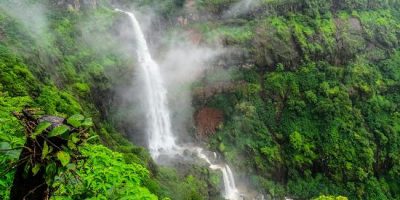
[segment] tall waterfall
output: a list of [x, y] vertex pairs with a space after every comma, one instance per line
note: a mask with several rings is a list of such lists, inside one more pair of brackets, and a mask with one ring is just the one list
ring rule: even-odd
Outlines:
[[149, 149], [153, 158], [157, 158], [160, 154], [173, 152], [177, 150], [176, 142], [171, 130], [171, 123], [167, 103], [166, 90], [164, 86], [159, 66], [152, 58], [145, 38], [140, 26], [134, 14], [132, 13], [116, 9], [116, 10], [127, 14], [130, 18], [133, 28], [133, 33], [137, 42], [136, 52], [139, 64], [143, 73], [145, 83], [144, 84], [144, 90], [147, 103], [146, 107], [147, 119], [147, 132]]
[[200, 147], [192, 147], [178, 146], [171, 129], [171, 122], [169, 114], [169, 110], [167, 104], [166, 90], [164, 86], [162, 78], [158, 64], [153, 60], [149, 51], [144, 35], [138, 22], [134, 14], [132, 13], [116, 9], [116, 11], [123, 12], [129, 16], [133, 27], [133, 33], [136, 39], [137, 45], [136, 52], [139, 62], [139, 64], [144, 73], [144, 91], [146, 96], [147, 106], [147, 131], [149, 147], [150, 152], [153, 158], [157, 159], [161, 154], [172, 155], [182, 154], [183, 151], [189, 151], [197, 154], [199, 158], [207, 162], [211, 170], [219, 170], [222, 172], [224, 185], [224, 198], [231, 200], [236, 200], [240, 198], [239, 192], [236, 187], [233, 174], [229, 166], [225, 164], [213, 164]]

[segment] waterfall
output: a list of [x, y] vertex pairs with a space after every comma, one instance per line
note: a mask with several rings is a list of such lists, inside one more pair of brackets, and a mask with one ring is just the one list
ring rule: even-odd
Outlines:
[[[239, 191], [236, 187], [234, 177], [232, 172], [229, 166], [225, 164], [226, 165], [221, 165], [213, 164], [209, 159], [202, 148], [198, 147], [194, 149], [198, 156], [209, 164], [209, 168], [213, 170], [219, 170], [221, 171], [223, 176], [224, 190], [224, 197], [227, 199], [231, 200], [235, 200], [239, 199], [240, 195]], [[216, 155], [214, 151], [213, 153], [215, 155]]]
[[116, 9], [117, 11], [122, 12], [128, 15], [132, 23], [134, 35], [137, 43], [136, 52], [139, 64], [143, 72], [144, 86], [144, 90], [147, 103], [146, 108], [147, 128], [148, 144], [151, 155], [155, 159], [161, 154], [167, 154], [174, 152], [178, 149], [173, 135], [171, 129], [171, 123], [167, 103], [166, 90], [164, 86], [159, 66], [152, 58], [143, 33], [139, 24], [134, 14], [132, 13]]
[[[150, 153], [155, 160], [161, 155], [173, 155], [182, 154], [184, 150], [197, 153], [197, 156], [208, 163], [211, 170], [220, 170], [223, 176], [224, 190], [224, 198], [231, 200], [235, 200], [239, 199], [239, 192], [236, 187], [233, 174], [229, 166], [225, 164], [213, 164], [209, 159], [206, 154], [203, 153], [203, 149], [199, 147], [185, 147], [176, 145], [176, 140], [172, 132], [171, 127], [170, 113], [167, 104], [167, 93], [162, 78], [158, 64], [153, 60], [149, 51], [146, 40], [139, 24], [134, 14], [132, 13], [116, 9], [116, 11], [123, 12], [129, 16], [133, 27], [133, 32], [137, 43], [136, 52], [141, 70], [144, 72], [144, 90], [146, 97], [147, 104], [146, 108], [147, 114], [147, 133]], [[216, 154], [214, 153], [214, 157], [216, 158]]]

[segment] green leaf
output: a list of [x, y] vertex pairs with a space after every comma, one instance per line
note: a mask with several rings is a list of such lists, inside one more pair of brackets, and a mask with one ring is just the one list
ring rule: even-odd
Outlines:
[[[9, 150], [13, 148], [12, 147], [10, 143], [8, 142], [0, 142], [0, 148], [0, 152], [2, 152], [1, 150], [6, 150], [4, 151], [3, 151], [4, 153], [8, 158], [9, 159], [18, 159], [20, 154], [20, 150], [17, 149], [13, 150]], [[2, 134], [1, 132], [0, 135]], [[1, 137], [0, 140], [2, 139]]]
[[52, 176], [55, 174], [57, 167], [55, 163], [53, 162], [49, 164], [46, 166], [46, 174]]
[[30, 136], [34, 139], [36, 138], [36, 136], [40, 134], [53, 124], [49, 123], [51, 122], [44, 121], [44, 122], [39, 123], [35, 129], [34, 133]]
[[53, 181], [54, 176], [55, 176], [57, 171], [57, 167], [55, 162], [53, 162], [49, 163], [46, 167], [46, 183], [50, 185]]
[[81, 140], [78, 138], [78, 134], [77, 133], [73, 133], [72, 135], [71, 133], [69, 140], [73, 143], [75, 144]]
[[32, 168], [32, 172], [34, 176], [38, 173], [41, 167], [41, 165], [39, 164], [34, 164], [36, 165]]
[[60, 151], [57, 153], [57, 157], [60, 161], [62, 165], [62, 166], [66, 166], [70, 161], [70, 156], [67, 152], [61, 151]]
[[82, 123], [81, 125], [86, 128], [93, 126], [93, 123], [92, 118], [86, 118]]
[[71, 149], [74, 149], [72, 150], [77, 149], [76, 145], [70, 140], [68, 140], [67, 146]]
[[70, 170], [76, 170], [76, 165], [73, 163], [71, 163], [67, 165], [67, 169]]
[[11, 149], [12, 148], [10, 144], [11, 143], [5, 142], [0, 142], [0, 149], [2, 150]]
[[92, 136], [86, 140], [88, 141], [98, 138], [98, 135], [93, 135], [95, 136]]
[[45, 159], [49, 152], [49, 146], [48, 146], [46, 141], [45, 140], [44, 144], [41, 157], [42, 160]]
[[67, 119], [67, 123], [71, 125], [76, 128], [80, 127], [83, 120], [84, 120], [84, 116], [80, 115], [81, 114], [77, 114], [75, 115], [74, 115], [70, 117]]
[[26, 177], [26, 175], [27, 177], [31, 169], [29, 164], [26, 164], [24, 168], [23, 175], [24, 176]]
[[50, 134], [49, 132], [48, 137], [52, 137], [61, 135], [68, 131], [69, 129], [69, 127], [65, 125], [61, 125], [57, 127], [50, 131]]

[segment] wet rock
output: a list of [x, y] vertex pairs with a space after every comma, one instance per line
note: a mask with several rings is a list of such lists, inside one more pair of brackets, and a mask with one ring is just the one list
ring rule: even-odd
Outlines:
[[38, 119], [39, 124], [40, 123], [43, 122], [50, 122], [52, 124], [51, 127], [52, 128], [54, 128], [61, 125], [65, 122], [65, 119], [60, 117], [45, 115], [47, 116], [44, 116]]

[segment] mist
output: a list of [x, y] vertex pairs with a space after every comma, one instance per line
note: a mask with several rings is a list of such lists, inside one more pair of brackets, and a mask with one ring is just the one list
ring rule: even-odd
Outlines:
[[223, 18], [229, 18], [244, 14], [245, 14], [254, 9], [261, 4], [261, 0], [240, 0], [240, 1], [232, 5], [228, 10], [223, 13]]
[[[133, 10], [143, 30], [153, 58], [159, 65], [167, 92], [168, 106], [170, 110], [172, 126], [173, 131], [180, 141], [187, 141], [193, 138], [191, 134], [194, 127], [192, 120], [194, 110], [192, 106], [192, 84], [204, 77], [204, 72], [212, 67], [220, 55], [224, 54], [225, 51], [220, 44], [206, 45], [200, 45], [198, 40], [192, 39], [196, 34], [191, 31], [183, 29], [179, 29], [172, 34], [167, 29], [160, 31], [153, 31], [161, 28], [156, 26], [159, 19], [155, 12], [147, 7]], [[116, 113], [126, 124], [130, 124], [132, 130], [125, 129], [128, 133], [137, 144], [146, 145], [145, 127], [146, 105], [143, 88], [142, 72], [139, 67], [135, 64], [129, 85], [125, 85], [117, 89], [119, 96], [122, 102], [118, 106], [118, 110]], [[136, 51], [134, 38], [130, 38], [131, 36], [132, 27], [121, 20], [122, 25], [118, 25], [118, 32], [123, 33], [121, 38], [125, 40], [125, 44], [121, 46], [126, 56], [135, 57]], [[128, 17], [121, 14], [122, 17], [128, 19]]]
[[47, 10], [46, 6], [38, 2], [39, 1], [34, 2], [27, 0], [17, 0], [19, 1], [11, 0], [4, 0], [0, 2], [0, 9], [13, 18], [19, 23], [25, 27], [27, 34], [31, 36], [38, 44], [42, 44], [46, 41], [44, 36], [49, 32], [48, 22], [46, 14], [47, 14]]
[[[201, 42], [201, 34], [185, 28], [179, 29], [172, 34], [167, 34], [169, 30], [157, 27], [161, 17], [156, 13], [164, 8], [165, 4], [161, 4], [157, 7], [140, 7], [136, 4], [126, 5], [119, 5], [114, 3], [113, 8], [135, 8], [128, 10], [134, 12], [144, 32], [154, 60], [159, 64], [167, 91], [169, 106], [174, 133], [182, 140], [191, 140], [194, 128], [193, 117], [194, 109], [192, 105], [192, 84], [204, 77], [207, 70], [213, 68], [220, 57], [228, 51], [218, 44], [207, 45]], [[136, 45], [131, 33], [132, 29], [128, 17], [121, 13], [114, 12], [111, 8], [107, 8], [104, 15], [90, 15], [75, 25], [81, 34], [77, 39], [96, 53], [93, 57], [97, 59], [103, 59], [104, 55], [113, 54], [125, 60], [120, 64], [125, 66], [103, 66], [105, 74], [114, 84], [114, 110], [111, 117], [120, 125], [121, 131], [133, 138], [135, 143], [145, 146], [147, 139], [144, 135], [145, 129], [145, 106], [141, 72], [138, 68], [136, 58]], [[27, 32], [39, 44], [49, 45], [52, 37], [48, 17], [48, 10], [45, 4], [28, 0], [12, 1], [0, 1], [0, 8], [23, 25]], [[116, 19], [110, 24], [103, 24], [109, 16]], [[199, 35], [200, 39], [192, 39]], [[120, 76], [123, 70], [123, 77]]]
[[188, 125], [193, 125], [192, 119], [194, 110], [192, 106], [192, 84], [204, 77], [205, 71], [211, 68], [215, 63], [218, 57], [224, 53], [224, 49], [218, 45], [214, 47], [197, 45], [188, 40], [185, 41], [172, 39], [163, 58], [160, 63], [166, 85], [168, 91], [169, 103], [171, 114], [172, 123], [174, 124], [173, 128], [177, 135], [181, 136], [184, 139], [188, 139], [182, 136], [187, 135]]

